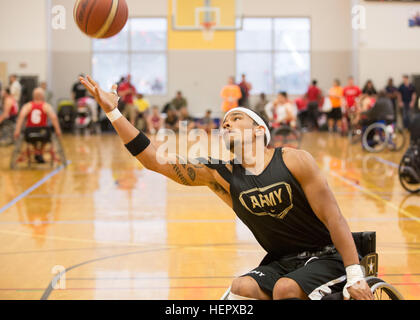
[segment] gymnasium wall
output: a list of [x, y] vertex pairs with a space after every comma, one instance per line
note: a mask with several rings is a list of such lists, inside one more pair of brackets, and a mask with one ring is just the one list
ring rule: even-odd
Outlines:
[[[73, 22], [72, 11], [74, 0], [16, 0], [0, 5], [0, 21], [5, 21], [13, 32], [9, 34], [8, 29], [0, 28], [0, 38], [1, 42], [0, 60], [8, 63], [10, 72], [16, 72], [20, 74], [38, 73], [41, 80], [48, 79], [56, 99], [70, 96], [70, 89], [80, 72], [91, 73], [91, 40], [80, 32]], [[353, 51], [354, 45], [353, 41], [354, 33], [351, 27], [351, 7], [354, 0], [293, 0], [244, 0], [244, 15], [250, 17], [272, 17], [274, 12], [280, 12], [279, 16], [289, 17], [298, 16], [310, 17], [312, 25], [312, 77], [318, 79], [321, 87], [326, 90], [330, 87], [332, 79], [338, 77], [344, 82], [348, 75], [360, 72], [361, 80], [373, 71], [373, 77], [381, 77], [380, 72], [385, 72], [368, 66], [368, 61], [375, 61], [376, 56], [382, 42], [378, 41], [361, 49], [360, 57], [357, 51]], [[182, 90], [189, 99], [191, 111], [194, 115], [201, 115], [206, 107], [218, 112], [220, 108], [219, 93], [228, 76], [235, 74], [235, 36], [225, 40], [224, 44], [213, 49], [187, 46], [169, 32], [168, 37], [168, 95], [149, 97], [152, 102], [162, 105], [170, 99], [178, 89]], [[127, 0], [130, 10], [130, 15], [134, 17], [166, 17], [171, 9], [171, 0], [159, 0], [149, 1]], [[56, 5], [63, 5], [67, 10], [65, 30], [52, 30], [50, 23], [46, 18], [48, 8]], [[368, 27], [368, 41], [383, 30]], [[406, 57], [415, 54], [416, 50], [408, 50], [403, 53]], [[13, 16], [24, 16], [24, 21], [13, 21]], [[356, 58], [360, 58], [360, 67], [354, 67]], [[19, 68], [20, 62], [26, 62], [26, 69]], [[397, 71], [399, 66], [393, 66]]]
[[366, 29], [359, 32], [359, 70], [361, 83], [363, 83], [368, 79], [372, 79], [378, 88], [383, 88], [387, 80], [390, 76], [394, 78], [395, 83], [400, 84], [403, 73], [412, 74], [420, 74], [420, 28], [408, 28], [408, 20], [411, 12], [415, 11], [420, 11], [420, 4], [395, 3], [380, 3], [363, 1], [362, 3], [366, 8]]
[[[0, 5], [0, 62], [7, 62], [7, 70], [9, 74], [14, 73], [25, 75], [38, 75], [44, 81], [46, 77], [47, 63], [47, 47], [46, 8], [46, 1], [42, 0], [19, 0], [9, 1], [1, 0]], [[16, 17], [20, 17], [17, 22]]]
[[[281, 16], [303, 16], [311, 18], [312, 26], [312, 76], [319, 79], [321, 87], [328, 89], [333, 78], [338, 77], [345, 79], [352, 71], [352, 40], [350, 8], [351, 0], [297, 0], [293, 1], [277, 0], [244, 0], [244, 16], [262, 17], [273, 16], [273, 12], [281, 12]], [[211, 48], [204, 46], [192, 45], [193, 41], [182, 41], [183, 37], [173, 32], [168, 32], [168, 95], [149, 97], [153, 102], [159, 104], [165, 104], [180, 88], [188, 98], [191, 112], [196, 115], [201, 115], [206, 108], [212, 108], [216, 113], [220, 111], [220, 102], [219, 93], [228, 76], [235, 75], [235, 37], [231, 36]], [[53, 5], [64, 5], [67, 9], [67, 30], [52, 30], [52, 85], [56, 98], [68, 96], [71, 85], [75, 80], [80, 72], [90, 72], [90, 40], [82, 34], [72, 22], [71, 10], [73, 5], [73, 1], [63, 0], [51, 0]], [[165, 0], [145, 1], [127, 0], [130, 10], [130, 16], [135, 17], [167, 16], [171, 9], [171, 1]]]

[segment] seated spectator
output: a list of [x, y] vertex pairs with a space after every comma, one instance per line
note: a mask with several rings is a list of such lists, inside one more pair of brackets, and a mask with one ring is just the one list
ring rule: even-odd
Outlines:
[[212, 111], [211, 110], [207, 110], [203, 119], [202, 118], [198, 126], [199, 128], [204, 130], [208, 133], [210, 133], [212, 129], [216, 129], [216, 125], [211, 116]]
[[184, 106], [180, 108], [179, 112], [179, 116], [178, 129], [179, 131], [179, 122], [182, 121], [187, 121], [187, 130], [190, 130], [195, 128], [196, 127], [195, 123], [195, 119], [190, 116], [188, 110], [189, 109], [185, 106]]
[[378, 98], [376, 102], [372, 108], [366, 111], [362, 112], [361, 117], [361, 122], [362, 126], [367, 126], [375, 122], [380, 121], [385, 121], [389, 124], [395, 120], [393, 106], [391, 99], [388, 98], [385, 91], [380, 91]]
[[254, 111], [258, 114], [265, 119], [267, 119], [268, 118], [266, 113], [265, 112], [265, 107], [269, 102], [266, 97], [266, 95], [265, 93], [261, 93], [258, 101], [254, 108]]
[[170, 106], [167, 110], [167, 118], [166, 116], [164, 125], [166, 129], [169, 129], [174, 131], [178, 131], [178, 117], [175, 108], [171, 107]]
[[297, 110], [296, 106], [292, 104], [289, 100], [286, 92], [280, 92], [277, 96], [276, 100], [267, 104], [265, 108], [266, 114], [268, 115], [268, 119], [271, 123], [271, 125], [275, 128], [279, 127], [283, 125], [289, 125], [294, 128], [296, 127], [297, 114]]
[[186, 98], [184, 98], [181, 91], [178, 91], [176, 94], [175, 98], [172, 99], [171, 104], [178, 112], [182, 107], [187, 107], [188, 105]]
[[147, 126], [149, 134], [156, 134], [164, 125], [164, 121], [159, 111], [159, 107], [157, 106], [153, 106], [150, 114], [146, 115]]

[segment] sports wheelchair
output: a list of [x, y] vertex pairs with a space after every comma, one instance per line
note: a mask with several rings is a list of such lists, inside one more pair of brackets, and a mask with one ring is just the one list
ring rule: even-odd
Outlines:
[[404, 147], [406, 140], [403, 130], [397, 127], [395, 122], [391, 121], [378, 121], [373, 123], [364, 129], [362, 129], [362, 145], [365, 150], [372, 153], [380, 152], [387, 148], [392, 151], [400, 151]]
[[284, 147], [288, 147], [297, 149], [300, 148], [302, 139], [302, 133], [298, 125], [294, 128], [288, 124], [283, 124], [275, 126], [276, 125], [271, 124], [270, 127], [271, 139], [269, 147], [273, 148]]
[[49, 164], [51, 168], [55, 165], [66, 165], [67, 163], [65, 153], [60, 141], [51, 127], [45, 127], [38, 131], [33, 132], [25, 130], [19, 137], [15, 143], [14, 151], [13, 151], [10, 163], [10, 169], [18, 169], [25, 166], [30, 169], [36, 162], [34, 159], [37, 154], [37, 150], [41, 144], [44, 144], [41, 156], [47, 156], [43, 163]]
[[[360, 264], [364, 270], [365, 275], [365, 279], [371, 290], [374, 296], [375, 300], [404, 300], [403, 296], [396, 288], [377, 277], [378, 269], [378, 255], [376, 252], [376, 232], [361, 232], [352, 234], [359, 254], [362, 258], [363, 257]], [[330, 294], [325, 296], [320, 300], [343, 300], [343, 295], [341, 291], [339, 292], [333, 292]], [[222, 295], [221, 300], [227, 300], [231, 287]]]
[[8, 146], [12, 144], [13, 144], [14, 138], [13, 140], [13, 135], [16, 123], [14, 120], [9, 119], [5, 119], [1, 124], [0, 122], [0, 146]]
[[411, 193], [420, 193], [420, 138], [415, 141], [413, 141], [408, 149], [405, 153], [399, 165], [399, 170], [398, 168], [399, 175], [399, 179], [402, 186], [405, 190]]

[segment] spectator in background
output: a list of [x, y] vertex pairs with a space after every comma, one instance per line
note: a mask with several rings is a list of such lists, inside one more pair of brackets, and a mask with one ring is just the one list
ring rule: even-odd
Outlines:
[[239, 86], [235, 84], [235, 80], [234, 77], [229, 77], [227, 85], [223, 87], [221, 92], [221, 96], [223, 100], [222, 109], [225, 113], [234, 108], [238, 107], [238, 102], [239, 100], [242, 96], [241, 91]]
[[351, 75], [348, 79], [348, 82], [346, 87], [344, 87], [343, 91], [343, 95], [345, 99], [344, 102], [345, 100], [346, 111], [348, 111], [356, 106], [356, 102], [357, 98], [359, 98], [362, 93], [361, 89], [356, 85], [354, 83], [354, 79]]
[[144, 130], [145, 126], [147, 125], [147, 121], [145, 116], [148, 112], [150, 106], [150, 102], [145, 98], [143, 94], [139, 93], [138, 93], [134, 102], [136, 113], [135, 118], [136, 116], [136, 127], [140, 130]]
[[178, 112], [182, 107], [187, 107], [188, 105], [186, 98], [184, 97], [183, 96], [181, 91], [179, 91], [175, 94], [177, 95], [172, 99], [171, 104]]
[[47, 82], [43, 81], [42, 83], [41, 81], [40, 87], [44, 90], [45, 96], [45, 101], [49, 104], [53, 105], [52, 100], [53, 95], [52, 91], [48, 89], [47, 84]]
[[297, 108], [298, 115], [297, 115], [300, 123], [303, 127], [304, 126], [306, 122], [307, 112], [307, 108], [308, 102], [305, 96], [304, 96], [296, 98], [295, 100], [295, 104]]
[[365, 85], [362, 92], [363, 94], [367, 94], [369, 96], [373, 96], [377, 95], [377, 93], [376, 88], [375, 88], [373, 83], [372, 80], [368, 80]]
[[179, 131], [179, 122], [184, 121], [188, 122], [187, 123], [187, 130], [190, 130], [195, 128], [196, 127], [195, 123], [195, 119], [189, 115], [188, 108], [185, 106], [183, 106], [179, 111], [179, 120], [177, 123], [177, 128]]
[[212, 112], [211, 110], [207, 110], [205, 114], [204, 118], [202, 118], [199, 125], [198, 126], [199, 128], [204, 130], [208, 133], [210, 133], [212, 129], [216, 129], [216, 125], [213, 120], [211, 116]]
[[[75, 82], [72, 88], [72, 97], [75, 103], [76, 106], [79, 99], [87, 96], [87, 91], [83, 84], [82, 85], [78, 79], [77, 82]], [[79, 77], [81, 77], [85, 78], [85, 76], [84, 74], [80, 74]]]
[[304, 97], [307, 102], [307, 110], [306, 119], [308, 126], [309, 124], [309, 129], [318, 129], [318, 124], [319, 108], [321, 104], [323, 98], [322, 96], [322, 92], [317, 85], [317, 80], [314, 79], [308, 89]]
[[414, 106], [416, 98], [416, 94], [415, 87], [410, 83], [408, 75], [404, 75], [403, 78], [403, 82], [398, 89], [399, 93], [400, 107], [402, 107], [403, 122], [404, 128], [408, 129], [408, 128], [410, 124], [410, 109], [414, 109]]
[[394, 121], [394, 114], [392, 102], [387, 96], [385, 91], [379, 91], [378, 98], [375, 103], [373, 107], [366, 111], [361, 114], [361, 122], [362, 126], [368, 126], [373, 123], [379, 121], [386, 121], [390, 123]]
[[171, 129], [169, 130], [177, 131], [178, 129], [178, 118], [177, 113], [174, 107], [169, 107], [167, 110], [167, 117], [165, 118], [165, 122], [164, 124], [166, 129]]
[[296, 128], [297, 110], [296, 106], [292, 104], [289, 100], [286, 92], [279, 92], [276, 99], [272, 102], [268, 103], [265, 109], [266, 113], [271, 124], [275, 129], [283, 125], [289, 125], [293, 128]]
[[0, 125], [4, 120], [9, 119], [14, 121], [17, 117], [18, 111], [18, 105], [16, 101], [9, 88], [6, 88], [3, 92], [2, 103], [3, 107], [2, 114], [0, 114]]
[[388, 98], [392, 100], [394, 110], [395, 118], [396, 121], [397, 119], [398, 111], [397, 113], [398, 107], [398, 88], [394, 85], [393, 78], [389, 78], [388, 81], [386, 88], [385, 86], [385, 91], [387, 95]]
[[334, 125], [336, 125], [336, 128], [341, 131], [342, 113], [342, 109], [341, 109], [343, 97], [343, 89], [340, 85], [340, 81], [336, 78], [333, 83], [333, 87], [329, 91], [329, 98], [331, 102], [332, 110], [328, 114], [328, 128], [329, 132], [333, 132], [334, 128]]
[[136, 108], [134, 104], [134, 98], [136, 94], [136, 90], [134, 86], [131, 82], [131, 75], [129, 74], [119, 86], [118, 89], [118, 93], [125, 105], [123, 112], [123, 114], [130, 122], [134, 127], [135, 125], [136, 120], [137, 116], [137, 113]]
[[19, 107], [22, 93], [22, 87], [19, 81], [18, 80], [17, 75], [13, 74], [11, 76], [10, 74], [9, 81], [10, 85], [9, 87], [11, 95], [13, 96], [15, 100]]
[[238, 101], [239, 106], [248, 107], [250, 106], [249, 102], [249, 98], [250, 92], [252, 89], [252, 84], [246, 81], [246, 75], [244, 74], [241, 75], [242, 79], [239, 85], [239, 86], [241, 90], [241, 94], [242, 96]]
[[254, 111], [262, 117], [262, 118], [267, 119], [268, 119], [267, 115], [265, 112], [265, 107], [269, 102], [266, 97], [266, 93], [262, 93], [259, 95], [259, 99], [257, 103], [254, 108]]
[[164, 121], [160, 114], [158, 106], [153, 106], [150, 114], [146, 115], [147, 126], [148, 130], [149, 133], [154, 135], [155, 134], [164, 126]]

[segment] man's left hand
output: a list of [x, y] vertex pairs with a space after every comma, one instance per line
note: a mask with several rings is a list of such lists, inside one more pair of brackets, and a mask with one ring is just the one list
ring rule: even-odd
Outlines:
[[352, 298], [356, 300], [374, 300], [374, 297], [372, 293], [370, 288], [365, 280], [361, 280], [352, 286], [347, 288], [348, 291], [351, 297]]

